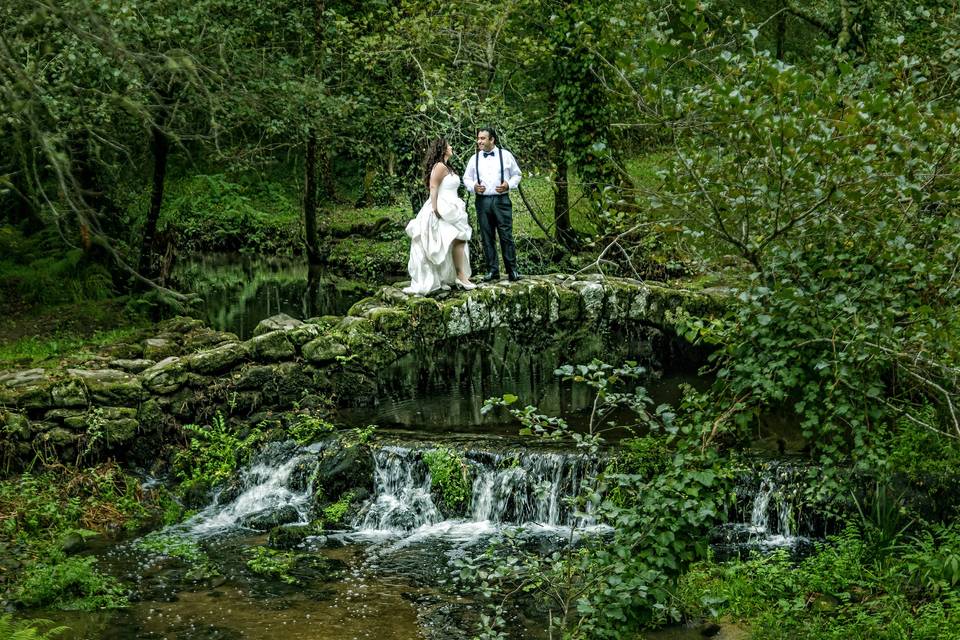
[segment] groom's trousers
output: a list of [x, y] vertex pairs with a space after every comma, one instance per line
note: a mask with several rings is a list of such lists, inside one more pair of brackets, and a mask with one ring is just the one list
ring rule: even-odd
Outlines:
[[483, 248], [488, 272], [494, 274], [500, 274], [498, 257], [495, 240], [495, 235], [499, 236], [500, 247], [506, 269], [508, 274], [516, 274], [517, 270], [515, 245], [512, 230], [512, 203], [508, 193], [488, 196], [477, 195], [475, 199], [478, 223], [480, 229]]

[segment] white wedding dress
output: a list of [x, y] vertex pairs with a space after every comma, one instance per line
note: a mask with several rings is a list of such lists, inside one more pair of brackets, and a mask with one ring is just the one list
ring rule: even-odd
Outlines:
[[[455, 174], [450, 173], [443, 178], [438, 190], [437, 209], [441, 217], [435, 215], [429, 198], [423, 205], [417, 216], [408, 223], [405, 230], [411, 241], [408, 269], [411, 280], [411, 285], [403, 289], [405, 293], [423, 295], [453, 284], [457, 277], [452, 254], [453, 240], [469, 241], [472, 234], [464, 201], [456, 195], [461, 179]], [[464, 275], [469, 278], [471, 274], [469, 263], [469, 246], [464, 244], [466, 266]]]

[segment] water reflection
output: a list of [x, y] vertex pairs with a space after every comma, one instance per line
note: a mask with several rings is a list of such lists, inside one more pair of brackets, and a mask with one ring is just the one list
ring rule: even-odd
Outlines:
[[585, 426], [589, 416], [584, 410], [592, 406], [595, 391], [586, 385], [563, 382], [553, 371], [565, 364], [587, 363], [596, 358], [615, 366], [633, 360], [647, 367], [649, 375], [633, 384], [645, 386], [657, 403], [673, 403], [679, 399], [681, 383], [703, 386], [704, 380], [696, 375], [671, 354], [675, 345], [657, 330], [645, 327], [621, 328], [602, 333], [585, 330], [542, 340], [520, 335], [513, 329], [501, 329], [436, 345], [407, 355], [380, 372], [377, 406], [343, 409], [340, 416], [345, 422], [359, 424], [374, 423], [384, 426], [414, 427], [424, 433], [460, 432], [516, 434], [516, 422], [503, 412], [482, 414], [485, 399], [510, 393], [519, 397], [518, 406], [535, 405], [542, 413], [563, 417], [576, 428]]
[[344, 315], [356, 301], [373, 293], [373, 287], [365, 283], [348, 280], [306, 265], [305, 260], [297, 260], [235, 254], [194, 255], [178, 262], [172, 276], [174, 286], [200, 295], [204, 301], [200, 316], [210, 326], [218, 330], [234, 332], [242, 339], [250, 338], [257, 324], [262, 320], [278, 313], [285, 313], [299, 319], [325, 315]]

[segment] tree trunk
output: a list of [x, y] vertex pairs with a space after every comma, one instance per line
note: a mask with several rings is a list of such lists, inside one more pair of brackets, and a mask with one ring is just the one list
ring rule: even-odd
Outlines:
[[168, 159], [169, 145], [169, 140], [164, 132], [160, 128], [153, 126], [151, 131], [152, 137], [151, 147], [154, 158], [153, 182], [150, 205], [144, 227], [138, 270], [140, 274], [151, 279], [155, 274], [154, 245], [158, 222], [163, 200], [164, 185]]
[[787, 13], [781, 2], [780, 10], [777, 16], [776, 29], [776, 56], [777, 60], [783, 61], [786, 35], [786, 24]]
[[558, 142], [556, 146], [554, 164], [556, 168], [556, 174], [554, 182], [554, 220], [555, 239], [558, 243], [569, 248], [574, 236], [570, 218], [570, 210], [568, 176], [568, 166], [566, 156], [562, 143]]
[[317, 176], [318, 172], [317, 151], [317, 137], [315, 132], [311, 131], [308, 138], [306, 148], [304, 212], [305, 238], [308, 264], [315, 265], [320, 263], [319, 250], [317, 236]]

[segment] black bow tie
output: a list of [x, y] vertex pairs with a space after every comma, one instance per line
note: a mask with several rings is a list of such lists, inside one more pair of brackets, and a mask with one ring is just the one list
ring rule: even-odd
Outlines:
[[496, 153], [493, 151], [488, 151], [490, 152], [484, 151], [483, 154], [484, 157], [492, 156]]

